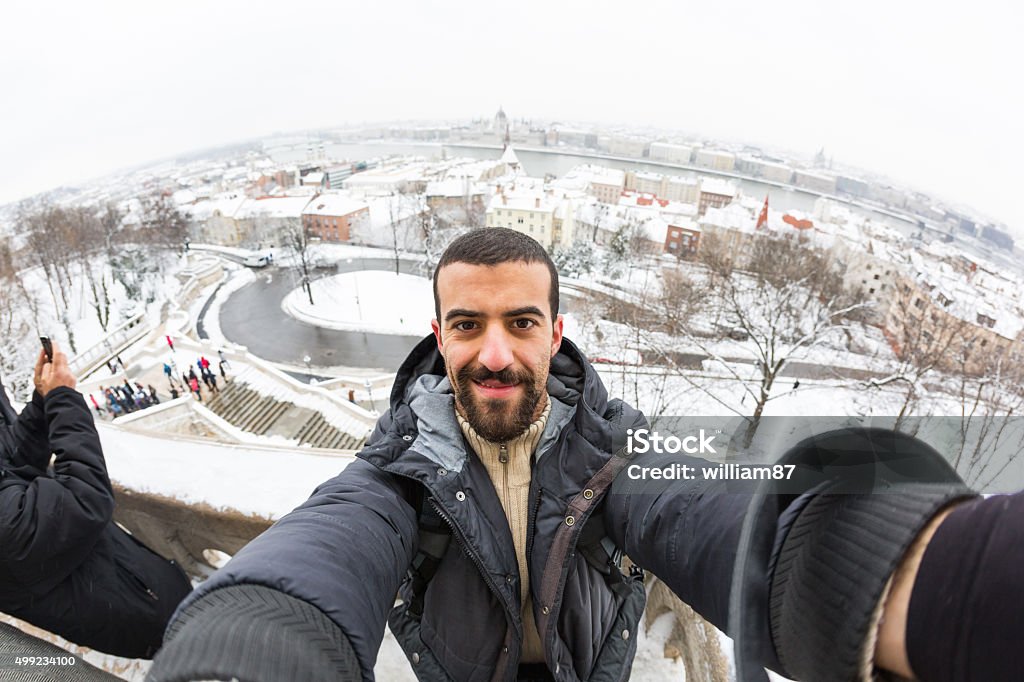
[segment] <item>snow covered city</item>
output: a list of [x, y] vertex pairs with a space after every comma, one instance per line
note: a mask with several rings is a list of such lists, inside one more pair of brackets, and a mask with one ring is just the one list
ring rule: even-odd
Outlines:
[[888, 5], [604, 3], [418, 4], [396, 0], [361, 8], [330, 5], [61, 3], [15, 8], [0, 32], [5, 108], [0, 144], [0, 681], [556, 681], [1020, 680], [1024, 568], [1024, 212], [1019, 196], [1019, 39], [1024, 10], [1007, 4], [909, 9]]

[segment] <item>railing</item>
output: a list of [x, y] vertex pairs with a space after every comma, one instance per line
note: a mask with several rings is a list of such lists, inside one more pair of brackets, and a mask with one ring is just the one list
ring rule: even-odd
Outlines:
[[184, 272], [188, 273], [177, 296], [177, 303], [180, 309], [187, 309], [204, 288], [221, 277], [223, 273], [223, 269], [219, 262], [211, 259], [205, 267], [199, 268], [190, 268]]
[[76, 356], [69, 363], [70, 369], [78, 378], [84, 378], [107, 361], [121, 352], [130, 345], [147, 334], [150, 330], [145, 313], [140, 313], [127, 321], [108, 334], [100, 341]]

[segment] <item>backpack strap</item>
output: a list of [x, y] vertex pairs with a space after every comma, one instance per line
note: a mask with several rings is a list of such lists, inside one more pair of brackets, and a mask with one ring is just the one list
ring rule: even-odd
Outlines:
[[622, 573], [622, 564], [623, 552], [608, 535], [604, 521], [604, 509], [603, 505], [593, 512], [580, 534], [577, 544], [577, 550], [594, 569], [603, 574], [611, 590], [624, 599], [630, 592], [629, 580], [643, 579], [643, 573], [635, 565], [628, 576]]
[[413, 504], [417, 511], [418, 533], [418, 549], [408, 570], [411, 587], [411, 597], [408, 609], [409, 614], [418, 619], [422, 616], [424, 596], [428, 585], [434, 576], [447, 549], [451, 539], [451, 529], [438, 513], [434, 505], [427, 500], [425, 487], [417, 486], [413, 493]]

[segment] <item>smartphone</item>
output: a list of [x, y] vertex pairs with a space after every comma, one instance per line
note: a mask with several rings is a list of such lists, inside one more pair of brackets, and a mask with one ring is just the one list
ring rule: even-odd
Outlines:
[[41, 336], [40, 339], [43, 348], [47, 358], [47, 362], [52, 362], [53, 358], [53, 354], [52, 345], [50, 338], [46, 336]]

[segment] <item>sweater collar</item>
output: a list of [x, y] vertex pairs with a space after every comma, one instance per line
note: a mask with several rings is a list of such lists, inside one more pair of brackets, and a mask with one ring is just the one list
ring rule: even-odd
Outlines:
[[546, 402], [544, 409], [539, 418], [532, 423], [519, 435], [505, 443], [498, 443], [487, 440], [478, 434], [470, 423], [460, 414], [456, 410], [456, 418], [464, 436], [477, 455], [483, 459], [496, 459], [502, 445], [506, 446], [506, 452], [523, 453], [528, 457], [533, 454], [544, 432], [551, 410], [551, 399], [545, 396]]

